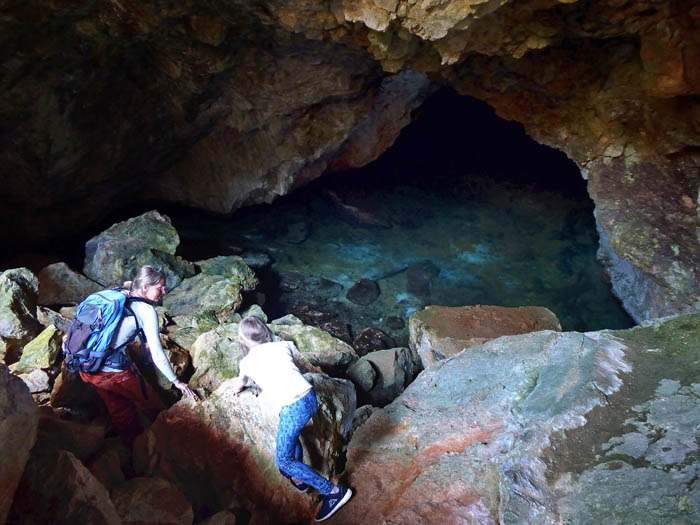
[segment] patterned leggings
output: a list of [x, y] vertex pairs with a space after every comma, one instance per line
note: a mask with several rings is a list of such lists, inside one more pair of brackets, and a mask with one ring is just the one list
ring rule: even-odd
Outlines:
[[291, 404], [283, 407], [280, 412], [276, 446], [276, 459], [278, 468], [284, 473], [297, 479], [315, 488], [324, 495], [329, 495], [334, 485], [302, 462], [303, 451], [299, 436], [301, 431], [317, 410], [317, 400], [313, 388], [305, 396]]

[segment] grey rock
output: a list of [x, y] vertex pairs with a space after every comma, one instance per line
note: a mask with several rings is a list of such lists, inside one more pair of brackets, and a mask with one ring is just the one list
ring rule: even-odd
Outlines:
[[21, 354], [21, 350], [25, 343], [29, 341], [40, 332], [41, 327], [36, 318], [36, 312], [39, 281], [27, 268], [19, 268], [4, 271], [0, 275], [0, 358], [9, 363], [17, 360]]
[[77, 305], [86, 297], [91, 294], [102, 289], [103, 286], [74, 271], [66, 263], [61, 262], [45, 266], [37, 275], [39, 282], [39, 289], [38, 304], [43, 306], [54, 305]]
[[380, 289], [378, 284], [376, 281], [368, 279], [361, 279], [354, 284], [347, 292], [347, 299], [356, 304], [363, 305], [368, 305], [377, 300], [380, 294]]

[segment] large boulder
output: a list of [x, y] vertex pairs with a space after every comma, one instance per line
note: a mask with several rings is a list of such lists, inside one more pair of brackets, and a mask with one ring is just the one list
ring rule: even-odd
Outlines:
[[455, 523], [694, 523], [700, 519], [700, 487], [695, 481], [700, 471], [700, 448], [696, 440], [700, 414], [698, 346], [700, 342], [700, 314], [656, 320], [630, 330], [583, 333], [546, 331], [499, 338], [468, 349], [425, 370], [395, 402], [377, 411], [355, 433], [347, 451], [351, 485], [357, 489], [355, 498], [335, 519], [337, 523]]
[[179, 242], [179, 236], [168, 217], [155, 211], [150, 211], [142, 215], [115, 224], [86, 243], [86, 253], [83, 271], [86, 276], [104, 286], [119, 286], [125, 281], [132, 280], [139, 268], [144, 265], [162, 267], [166, 274], [166, 288], [171, 289], [178, 285], [184, 278], [194, 275], [194, 266], [174, 255]]
[[561, 331], [561, 325], [554, 313], [543, 307], [526, 307], [512, 308], [476, 305], [459, 307], [429, 306], [422, 310], [411, 315], [409, 319], [410, 348], [420, 356], [423, 367], [427, 367], [439, 360], [455, 355], [464, 349], [504, 335], [513, 335], [544, 330]]
[[89, 523], [111, 525], [118, 525], [122, 523], [107, 490], [71, 452], [50, 448], [33, 451], [17, 491], [10, 518], [26, 523]]
[[8, 515], [15, 491], [19, 483], [32, 448], [36, 440], [39, 416], [37, 408], [25, 384], [19, 379], [10, 374], [8, 368], [0, 362], [0, 441], [4, 453], [0, 455], [0, 523], [4, 523]]
[[20, 357], [22, 346], [40, 332], [41, 327], [36, 318], [36, 310], [39, 281], [27, 268], [19, 268], [5, 271], [0, 274], [0, 359], [8, 363], [15, 361]]
[[360, 399], [367, 399], [372, 405], [383, 406], [394, 400], [408, 386], [420, 369], [420, 364], [415, 361], [413, 353], [407, 348], [393, 348], [373, 352], [362, 357], [348, 369], [348, 375], [356, 384], [360, 385], [363, 395], [359, 395]]
[[39, 287], [38, 304], [43, 306], [50, 305], [77, 305], [86, 297], [91, 294], [104, 288], [102, 285], [74, 271], [66, 263], [60, 262], [46, 266], [38, 273]]
[[197, 262], [203, 272], [185, 280], [175, 289], [163, 297], [163, 304], [171, 316], [195, 316], [212, 315], [221, 322], [226, 322], [238, 309], [243, 301], [243, 292], [253, 290], [258, 284], [256, 276], [240, 257], [235, 256], [219, 257], [210, 260]]
[[[316, 502], [307, 495], [301, 495], [280, 475], [275, 463], [275, 447], [278, 418], [276, 412], [266, 400], [264, 392], [259, 395], [249, 389], [238, 396], [234, 395], [233, 381], [226, 381], [205, 401], [196, 404], [191, 400], [184, 400], [159, 415], [154, 424], [137, 440], [134, 451], [135, 463], [138, 472], [167, 479], [180, 488], [197, 509], [206, 509], [209, 513], [240, 506], [250, 511], [261, 507], [265, 509], [271, 523], [290, 523], [311, 519]], [[338, 474], [344, 462], [344, 449], [355, 409], [355, 390], [349, 381], [330, 378], [321, 374], [306, 374], [307, 379], [314, 385], [319, 403], [319, 410], [302, 434], [305, 462], [326, 476], [332, 477]]]

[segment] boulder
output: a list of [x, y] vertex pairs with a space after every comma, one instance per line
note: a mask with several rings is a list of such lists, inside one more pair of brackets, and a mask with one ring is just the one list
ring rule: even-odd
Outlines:
[[154, 210], [120, 223], [115, 224], [86, 243], [86, 253], [83, 271], [87, 277], [104, 286], [119, 286], [125, 281], [132, 280], [141, 266], [148, 265], [162, 267], [166, 274], [166, 288], [170, 290], [177, 286], [184, 278], [194, 275], [194, 266], [174, 255], [179, 242], [179, 236], [168, 217]]
[[18, 268], [5, 271], [0, 274], [0, 360], [10, 363], [20, 358], [22, 346], [38, 334], [41, 328], [36, 318], [36, 308], [38, 293], [38, 280], [27, 268]]
[[37, 449], [58, 448], [69, 452], [76, 456], [80, 461], [85, 461], [98, 451], [102, 446], [109, 423], [103, 420], [96, 419], [88, 423], [83, 423], [62, 418], [50, 407], [40, 407], [40, 414], [37, 438]]
[[29, 373], [37, 369], [47, 369], [55, 363], [61, 351], [61, 346], [63, 333], [52, 326], [48, 326], [38, 336], [24, 346], [23, 352], [19, 362], [15, 366], [13, 371], [18, 374]]
[[55, 379], [51, 393], [50, 402], [51, 406], [55, 408], [66, 407], [74, 408], [79, 407], [99, 407], [102, 403], [94, 388], [82, 381], [78, 373], [72, 373], [67, 371], [62, 363], [61, 371]]
[[181, 525], [191, 525], [193, 521], [193, 515], [192, 506], [177, 487], [165, 479], [157, 478], [136, 477], [131, 479], [122, 486], [112, 491], [112, 499], [123, 524], [136, 524], [151, 523]]
[[68, 331], [70, 325], [71, 319], [65, 317], [60, 313], [46, 307], [38, 306], [36, 312], [37, 319], [41, 326], [45, 327], [53, 326], [65, 333]]
[[243, 300], [242, 292], [244, 284], [237, 276], [225, 276], [201, 273], [181, 281], [179, 286], [163, 297], [163, 304], [171, 316], [214, 316], [220, 322], [226, 322], [230, 317], [240, 306]]
[[37, 368], [26, 374], [18, 374], [18, 376], [27, 386], [30, 392], [33, 394], [44, 392], [50, 392], [52, 387], [50, 378], [48, 373], [41, 369]]
[[376, 327], [369, 327], [362, 332], [353, 342], [352, 345], [358, 355], [363, 356], [375, 351], [385, 349], [391, 348], [394, 346], [394, 342], [392, 338]]
[[86, 523], [118, 525], [122, 522], [109, 496], [107, 490], [71, 452], [51, 448], [38, 450], [34, 448], [17, 491], [11, 512], [11, 519], [17, 519], [24, 523]]
[[295, 324], [272, 324], [268, 325], [274, 334], [286, 340], [294, 342], [300, 353], [313, 365], [332, 375], [343, 371], [359, 357], [352, 347], [317, 327]]
[[[368, 399], [373, 406], [383, 406], [389, 403], [402, 393], [418, 372], [419, 368], [415, 362], [411, 351], [407, 348], [395, 348], [376, 351], [362, 357], [348, 369], [348, 376], [359, 385], [364, 395], [359, 399]], [[368, 365], [372, 372], [367, 371]]]
[[424, 261], [409, 265], [406, 271], [407, 285], [407, 292], [424, 301], [429, 301], [432, 294], [433, 283], [441, 271], [435, 264], [430, 261]]
[[202, 273], [210, 275], [217, 275], [230, 278], [231, 277], [236, 278], [244, 291], [250, 291], [256, 288], [258, 284], [258, 280], [254, 272], [248, 265], [242, 257], [236, 256], [220, 256], [209, 259], [200, 261], [195, 263]]
[[486, 306], [478, 305], [459, 307], [429, 306], [422, 310], [411, 315], [409, 319], [409, 335], [411, 349], [420, 356], [423, 367], [427, 367], [439, 360], [455, 355], [464, 349], [504, 335], [513, 335], [544, 330], [561, 331], [561, 326], [556, 316], [548, 309], [541, 307], [529, 307], [509, 308], [497, 306]]
[[86, 297], [91, 294], [104, 288], [103, 286], [74, 271], [66, 263], [60, 262], [46, 266], [38, 273], [39, 287], [38, 304], [43, 306], [54, 305], [77, 305]]
[[247, 310], [241, 313], [241, 318], [252, 316], [257, 317], [267, 323], [268, 321], [268, 317], [259, 305], [255, 305], [250, 306]]
[[700, 488], [695, 481], [700, 470], [700, 457], [696, 430], [700, 424], [700, 363], [696, 360], [700, 336], [700, 314], [659, 319], [628, 330], [583, 333], [546, 331], [502, 337], [466, 350], [423, 371], [401, 396], [385, 408], [377, 410], [355, 433], [348, 448], [349, 483], [357, 490], [354, 499], [334, 519], [334, 523], [585, 523], [694, 523], [700, 519]]
[[358, 281], [349, 289], [346, 296], [349, 301], [359, 305], [368, 305], [376, 301], [380, 294], [380, 289], [378, 283], [373, 280], [364, 278]]
[[[264, 392], [258, 396], [248, 389], [238, 396], [234, 395], [233, 381], [226, 381], [206, 400], [198, 403], [185, 399], [160, 414], [152, 426], [136, 441], [133, 459], [138, 472], [167, 479], [179, 487], [195, 508], [215, 512], [237, 506], [252, 511], [257, 508], [264, 508], [272, 523], [285, 523], [309, 520], [315, 511], [315, 500], [299, 493], [279, 473], [275, 463], [277, 413], [266, 400]], [[316, 390], [319, 408], [311, 424], [302, 433], [305, 462], [326, 476], [334, 477], [343, 466], [345, 438], [348, 434], [355, 409], [355, 390], [349, 381], [331, 378], [321, 374], [305, 374]]]
[[8, 368], [0, 362], [0, 441], [4, 453], [0, 455], [0, 523], [5, 523], [16, 490], [36, 440], [39, 416], [37, 408], [25, 384], [19, 379], [10, 374]]
[[122, 485], [126, 482], [125, 471], [131, 471], [131, 451], [126, 448], [121, 439], [117, 437], [113, 437], [104, 440], [102, 447], [92, 456], [86, 464], [90, 471], [101, 484], [110, 491]]

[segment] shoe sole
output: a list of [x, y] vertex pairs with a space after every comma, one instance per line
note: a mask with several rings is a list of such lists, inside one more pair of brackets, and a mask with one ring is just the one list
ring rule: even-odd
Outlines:
[[328, 515], [320, 519], [316, 519], [315, 521], [320, 522], [324, 521], [332, 516], [350, 499], [353, 494], [352, 489], [348, 488], [346, 493], [339, 503], [334, 507]]

